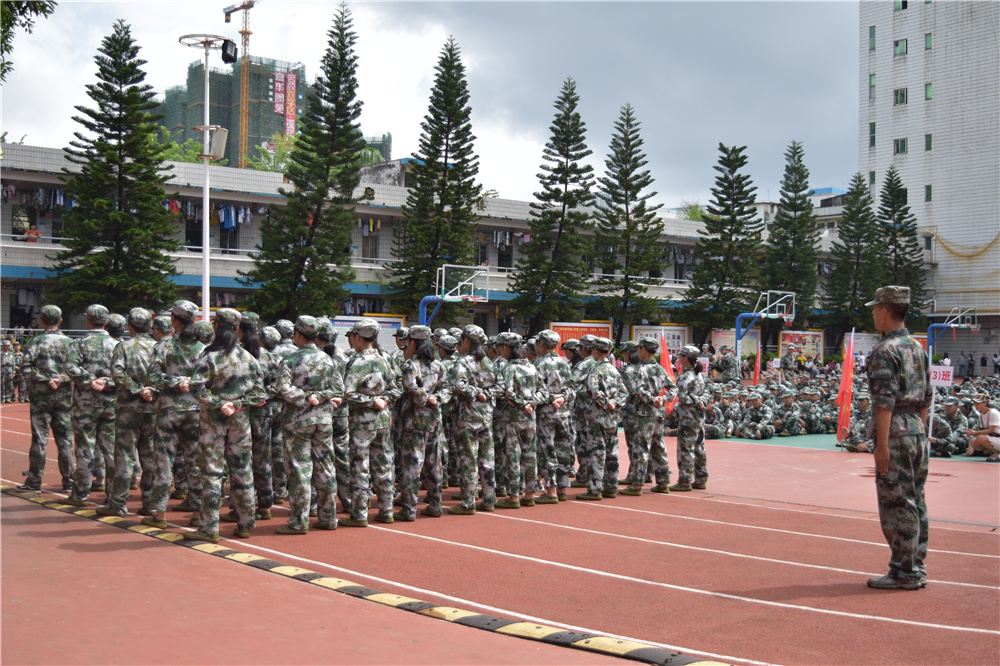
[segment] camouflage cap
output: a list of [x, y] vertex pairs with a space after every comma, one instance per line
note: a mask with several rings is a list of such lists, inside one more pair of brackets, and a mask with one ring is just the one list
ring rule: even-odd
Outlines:
[[579, 340], [580, 346], [586, 349], [590, 349], [593, 348], [593, 343], [596, 338], [597, 337], [590, 334], [584, 334]]
[[251, 327], [257, 331], [259, 329], [260, 317], [257, 313], [249, 311], [242, 312], [242, 317], [240, 325], [245, 328]]
[[152, 313], [144, 308], [137, 307], [130, 310], [127, 321], [129, 326], [141, 333], [149, 332], [152, 324]]
[[319, 333], [320, 323], [316, 318], [308, 315], [300, 315], [297, 319], [294, 325], [294, 331], [299, 333], [310, 340], [315, 339]]
[[795, 390], [788, 388], [782, 389], [781, 398], [795, 398], [797, 394]]
[[622, 349], [625, 350], [636, 349], [638, 346], [638, 342], [630, 340], [626, 341], [622, 344]]
[[11, 345], [11, 341], [10, 340], [5, 338], [5, 339], [2, 340], [2, 345], [5, 346], [9, 346]]
[[438, 346], [447, 351], [453, 352], [457, 349], [458, 341], [455, 337], [449, 334], [445, 334], [440, 337], [437, 342]]
[[[856, 400], [860, 401], [863, 400], [870, 401], [870, 395], [866, 392], [858, 392], [856, 395]], [[957, 401], [956, 399], [956, 403], [957, 405]]]
[[173, 326], [171, 317], [164, 315], [159, 315], [153, 321], [153, 329], [165, 334], [173, 332]]
[[448, 334], [457, 339], [460, 339], [463, 330], [457, 327], [453, 327], [448, 330]]
[[462, 332], [463, 336], [478, 344], [483, 344], [486, 339], [486, 335], [481, 327], [474, 325], [467, 325]]
[[42, 322], [49, 325], [57, 325], [62, 318], [62, 311], [58, 306], [52, 305], [46, 305], [41, 308], [40, 314]]
[[405, 336], [406, 339], [411, 340], [421, 341], [430, 339], [432, 334], [429, 326], [419, 325], [405, 329], [407, 332]]
[[700, 357], [701, 351], [698, 347], [689, 344], [682, 347], [678, 353], [680, 356], [684, 356], [692, 360], [695, 360]]
[[756, 391], [753, 392], [749, 394], [749, 399], [752, 400], [759, 400], [763, 401], [765, 399], [763, 394], [760, 393]]
[[656, 352], [660, 351], [660, 341], [653, 337], [647, 337], [643, 337], [637, 342], [638, 346], [650, 352]]
[[811, 387], [806, 387], [800, 391], [801, 395], [816, 396], [820, 395], [819, 391], [815, 388]]
[[201, 320], [196, 323], [195, 326], [196, 334], [200, 342], [205, 345], [210, 345], [215, 336], [215, 332], [211, 323]]
[[731, 348], [727, 345], [722, 345], [719, 347], [719, 351], [725, 351]]
[[438, 328], [433, 330], [432, 339], [439, 339], [444, 336], [449, 335], [448, 330], [444, 328]]
[[407, 339], [410, 328], [401, 326], [395, 331], [394, 336], [397, 338], [403, 339]]
[[723, 391], [723, 386], [720, 384], [715, 383], [711, 385], [711, 389], [710, 389], [713, 394], [721, 394]]
[[496, 344], [502, 345], [514, 348], [520, 346], [522, 342], [521, 336], [519, 334], [511, 332], [501, 332], [496, 337]]
[[953, 405], [958, 406], [959, 402], [958, 398], [954, 396], [949, 396], [943, 400], [941, 404], [946, 405]]
[[[561, 337], [557, 332], [547, 329], [538, 333], [536, 340], [549, 347], [556, 348], [560, 345]], [[565, 341], [562, 341], [563, 349], [567, 349], [566, 344], [569, 340]], [[574, 340], [574, 344], [578, 343]], [[574, 348], [573, 346], [568, 349]]]
[[381, 329], [381, 325], [373, 319], [365, 318], [355, 322], [349, 332], [351, 334], [355, 334], [365, 339], [370, 340], [375, 338]]
[[987, 403], [989, 400], [989, 396], [984, 393], [976, 393], [971, 399], [974, 404]]
[[537, 351], [536, 346], [537, 338], [534, 337], [529, 339], [525, 342], [525, 348], [531, 353], [537, 355]]
[[260, 332], [260, 338], [266, 349], [271, 350], [275, 348], [280, 343], [281, 339], [280, 333], [273, 326], [265, 326]]
[[885, 304], [910, 305], [910, 288], [905, 286], [891, 285], [877, 289], [874, 300], [865, 303], [865, 307], [870, 307], [880, 303]]
[[123, 334], [127, 325], [127, 321], [124, 316], [115, 313], [110, 315], [106, 329], [113, 337], [121, 337]]
[[593, 342], [593, 349], [597, 351], [604, 352], [610, 352], [612, 348], [612, 342], [610, 339], [602, 337], [596, 337]]
[[173, 305], [171, 309], [171, 314], [184, 322], [190, 322], [195, 320], [200, 310], [196, 304], [187, 300], [178, 300]]
[[[564, 340], [560, 346], [563, 351], [572, 351], [576, 350], [579, 346], [579, 341], [576, 339], [568, 339]], [[545, 342], [544, 338], [549, 336], [543, 336], [541, 332], [538, 336], [538, 341]]]
[[231, 308], [221, 308], [216, 311], [215, 321], [220, 328], [236, 329], [239, 325], [242, 320], [242, 316], [240, 312]]
[[107, 324], [110, 315], [109, 311], [105, 306], [98, 304], [93, 304], [88, 306], [85, 312], [85, 316], [92, 324], [100, 326]]
[[280, 319], [274, 324], [274, 328], [279, 332], [283, 339], [290, 337], [294, 331], [294, 325], [290, 320], [284, 319]]
[[318, 323], [317, 338], [327, 342], [332, 342], [336, 340], [338, 336], [338, 332], [330, 319], [324, 318], [318, 318]]

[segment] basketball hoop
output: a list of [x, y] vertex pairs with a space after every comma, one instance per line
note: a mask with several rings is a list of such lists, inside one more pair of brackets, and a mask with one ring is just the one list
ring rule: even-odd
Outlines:
[[972, 333], [977, 335], [979, 334], [981, 329], [981, 325], [977, 324], [973, 324], [969, 326]]
[[790, 315], [792, 316], [783, 316], [782, 319], [784, 320], [784, 324], [785, 328], [791, 328], [793, 325], [794, 319], [794, 315]]
[[477, 295], [461, 295], [461, 301], [475, 305], [479, 303], [482, 297]]

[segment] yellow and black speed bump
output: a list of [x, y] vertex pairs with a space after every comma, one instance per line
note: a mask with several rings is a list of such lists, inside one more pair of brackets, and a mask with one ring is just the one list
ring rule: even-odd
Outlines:
[[183, 539], [182, 534], [144, 525], [140, 521], [122, 517], [97, 515], [95, 509], [75, 507], [61, 503], [58, 498], [20, 491], [7, 486], [0, 486], [2, 493], [33, 502], [47, 508], [91, 519], [219, 557], [351, 596], [466, 626], [505, 635], [619, 657], [640, 662], [673, 666], [723, 666], [723, 663], [691, 657], [654, 646], [624, 639], [578, 632], [529, 622], [500, 618], [462, 609], [447, 607], [399, 595], [386, 593], [348, 581], [332, 577], [249, 553], [244, 553], [222, 545]]

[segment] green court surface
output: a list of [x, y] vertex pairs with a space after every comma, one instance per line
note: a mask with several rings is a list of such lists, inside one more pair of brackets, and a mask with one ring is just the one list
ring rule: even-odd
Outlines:
[[[759, 440], [735, 438], [729, 438], [714, 441], [726, 442], [730, 441], [744, 443], [824, 450], [843, 450], [837, 447], [835, 435], [827, 434], [820, 435], [804, 435], [788, 437], [775, 437], [765, 440]], [[968, 457], [961, 455], [954, 455], [950, 458], [933, 458], [939, 460], [947, 462], [985, 462], [985, 457], [981, 456]], [[866, 455], [857, 453], [849, 455]]]

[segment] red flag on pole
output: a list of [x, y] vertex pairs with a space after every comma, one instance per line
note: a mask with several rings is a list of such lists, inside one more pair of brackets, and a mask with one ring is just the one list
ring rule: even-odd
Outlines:
[[759, 382], [760, 371], [761, 353], [761, 349], [760, 340], [758, 340], [758, 348], [756, 356], [755, 363], [753, 378], [753, 385], [757, 386]]
[[[675, 381], [675, 375], [673, 371], [673, 366], [662, 329], [661, 331], [660, 360], [661, 367], [663, 367], [671, 381]], [[665, 405], [666, 415], [670, 416], [677, 401], [675, 397], [673, 401]]]
[[837, 425], [837, 441], [845, 441], [849, 435], [852, 400], [853, 382], [853, 356], [854, 328], [844, 355], [842, 366], [843, 372], [837, 398], [839, 409]]

